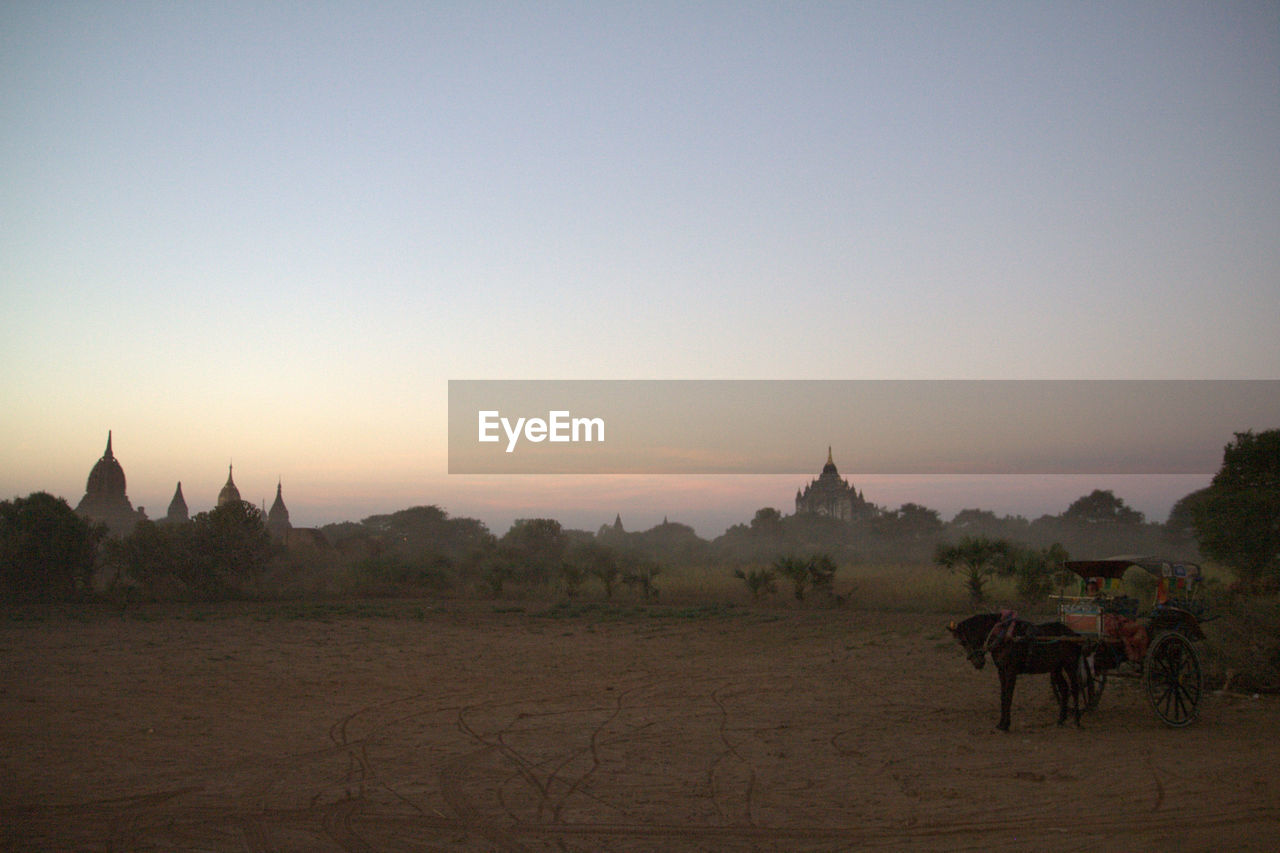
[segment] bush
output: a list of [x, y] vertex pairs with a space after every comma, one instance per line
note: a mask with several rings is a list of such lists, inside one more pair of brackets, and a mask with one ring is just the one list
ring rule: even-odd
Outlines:
[[140, 521], [132, 533], [106, 548], [104, 558], [109, 569], [115, 572], [112, 584], [117, 594], [126, 593], [131, 585], [137, 585], [152, 598], [187, 598], [203, 601], [227, 600], [261, 593], [260, 584], [277, 549], [266, 530], [262, 513], [250, 504], [238, 500], [197, 515], [189, 523], [174, 525]]
[[607, 600], [612, 598], [615, 585], [621, 574], [618, 556], [613, 550], [595, 539], [574, 540], [568, 547], [566, 563], [560, 569], [561, 580], [565, 587], [566, 594], [576, 595], [583, 582], [588, 578], [599, 580]]
[[658, 600], [660, 592], [655, 583], [655, 579], [662, 571], [661, 565], [651, 560], [641, 557], [629, 557], [625, 562], [621, 579], [624, 584], [638, 591], [644, 601]]
[[1069, 558], [1066, 551], [1060, 544], [1056, 543], [1050, 547], [1041, 549], [1029, 548], [1019, 548], [1015, 550], [1011, 566], [1012, 573], [1016, 579], [1016, 589], [1020, 598], [1027, 603], [1036, 604], [1043, 602], [1053, 590], [1056, 578], [1063, 570], [1063, 563]]
[[1280, 691], [1280, 598], [1271, 597], [1263, 599], [1239, 599], [1228, 607], [1222, 617], [1204, 626], [1223, 668], [1224, 688], [1268, 692]]
[[772, 567], [772, 572], [791, 580], [794, 598], [798, 601], [803, 601], [807, 590], [811, 588], [815, 593], [831, 595], [834, 575], [837, 568], [835, 563], [827, 554], [818, 554], [807, 558], [789, 557], [782, 557], [776, 560]]
[[21, 601], [70, 600], [89, 590], [95, 563], [98, 544], [105, 535], [105, 527], [92, 525], [73, 511], [65, 500], [44, 492], [36, 492], [27, 497], [0, 502], [0, 598]]
[[1014, 546], [1006, 540], [987, 537], [966, 535], [956, 544], [941, 542], [936, 547], [934, 561], [936, 565], [950, 572], [962, 575], [971, 600], [975, 605], [985, 600], [987, 582], [998, 573], [1006, 573], [1011, 561]]
[[752, 596], [752, 601], [758, 601], [762, 594], [776, 594], [777, 590], [774, 571], [770, 569], [763, 569], [757, 568], [746, 571], [739, 569], [733, 572], [734, 577], [742, 579], [745, 583]]
[[375, 597], [395, 596], [413, 593], [437, 592], [446, 590], [452, 585], [447, 563], [442, 560], [430, 564], [410, 562], [387, 556], [375, 556], [363, 559], [351, 569], [352, 589], [353, 594]]
[[1250, 431], [1236, 434], [1236, 440], [1225, 448], [1222, 467], [1214, 477], [1211, 486], [1195, 501], [1192, 511], [1202, 554], [1232, 568], [1245, 590], [1275, 592], [1280, 586], [1280, 429], [1255, 434]]
[[587, 570], [571, 562], [564, 562], [558, 569], [558, 578], [564, 594], [568, 598], [575, 598], [579, 592], [588, 575]]

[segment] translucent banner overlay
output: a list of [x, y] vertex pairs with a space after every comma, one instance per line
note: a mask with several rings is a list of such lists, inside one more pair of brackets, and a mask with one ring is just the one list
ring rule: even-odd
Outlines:
[[809, 474], [824, 462], [830, 446], [844, 474], [1213, 474], [1221, 464], [1222, 450], [1239, 431], [1280, 428], [1280, 380], [970, 380], [450, 380], [449, 385], [449, 473], [454, 474]]

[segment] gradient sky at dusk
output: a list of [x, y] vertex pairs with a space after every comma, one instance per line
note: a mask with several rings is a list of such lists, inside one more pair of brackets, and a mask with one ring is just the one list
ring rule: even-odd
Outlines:
[[[633, 528], [671, 517], [712, 536], [764, 505], [790, 510], [796, 478], [449, 477], [445, 470], [448, 379], [837, 379], [1280, 378], [1280, 4], [1273, 2], [430, 3], [12, 2], [0, 4], [0, 404], [0, 497], [47, 489], [76, 503], [111, 428], [133, 503], [161, 516], [179, 479], [193, 512], [211, 507], [231, 461], [245, 499], [270, 501], [279, 476], [296, 524], [322, 524], [429, 502], [485, 520], [500, 534], [513, 517], [548, 514], [590, 528], [620, 512]], [[913, 500], [952, 513], [968, 505], [1031, 515], [1060, 511], [1093, 482], [859, 479], [857, 437], [831, 427], [840, 470], [880, 505]], [[1201, 481], [1098, 481], [1157, 518]]]

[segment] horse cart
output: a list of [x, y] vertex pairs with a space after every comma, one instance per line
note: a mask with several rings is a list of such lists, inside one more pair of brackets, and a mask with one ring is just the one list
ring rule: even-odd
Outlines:
[[[1200, 607], [1195, 595], [1201, 579], [1201, 567], [1189, 562], [1143, 557], [1125, 557], [1102, 560], [1066, 561], [1065, 568], [1080, 578], [1078, 594], [1059, 596], [1059, 620], [1082, 638], [1078, 677], [1085, 709], [1096, 708], [1109, 675], [1139, 678], [1156, 716], [1169, 726], [1182, 728], [1195, 720], [1203, 690], [1202, 668], [1195, 643], [1205, 638], [1199, 625]], [[1134, 566], [1156, 578], [1155, 602], [1149, 613], [1139, 616], [1137, 600], [1124, 594], [1121, 580], [1126, 571]]]
[[[1157, 716], [1168, 725], [1181, 728], [1195, 720], [1203, 690], [1202, 670], [1195, 642], [1205, 639], [1198, 620], [1199, 606], [1195, 598], [1202, 571], [1194, 563], [1143, 557], [1123, 557], [1104, 560], [1068, 561], [1064, 566], [1080, 578], [1076, 594], [1059, 596], [1059, 621], [1037, 624], [1018, 618], [1014, 611], [978, 614], [948, 627], [975, 669], [982, 669], [988, 654], [996, 666], [1000, 680], [1001, 715], [997, 728], [1008, 732], [1013, 691], [1019, 674], [1049, 674], [1059, 706], [1059, 725], [1073, 712], [1078, 725], [1081, 711], [1097, 707], [1109, 675], [1141, 678], [1148, 698]], [[1124, 594], [1121, 578], [1134, 566], [1155, 577], [1155, 604], [1149, 613], [1139, 616], [1137, 600]]]

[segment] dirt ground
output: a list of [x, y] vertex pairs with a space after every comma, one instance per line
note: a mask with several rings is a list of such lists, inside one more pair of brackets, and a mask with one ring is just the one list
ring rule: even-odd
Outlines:
[[482, 604], [330, 612], [265, 605], [66, 615], [0, 623], [0, 845], [9, 850], [391, 851], [944, 850], [1276, 850], [1280, 845], [1280, 708], [1275, 698], [1206, 694], [1197, 723], [1177, 731], [1159, 724], [1136, 682], [1113, 682], [1083, 728], [1057, 727], [1046, 676], [1026, 677], [1018, 686], [1011, 734], [997, 732], [996, 674], [973, 671], [942, 628], [949, 616], [848, 611], [653, 610], [551, 616]]

